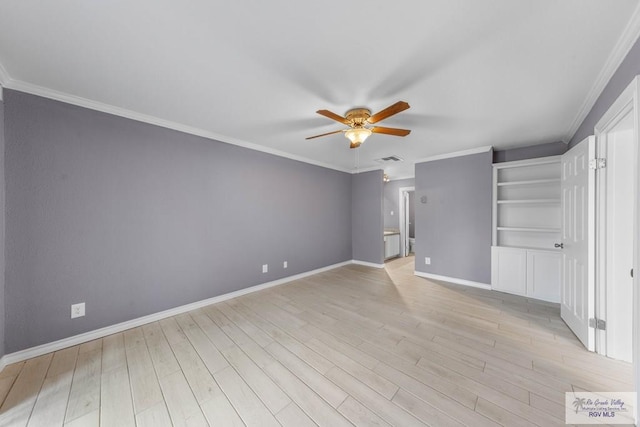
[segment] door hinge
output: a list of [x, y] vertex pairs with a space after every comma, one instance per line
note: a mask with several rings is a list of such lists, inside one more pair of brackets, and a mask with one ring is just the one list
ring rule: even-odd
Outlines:
[[598, 330], [606, 330], [606, 321], [601, 319], [590, 318], [589, 321], [589, 327], [594, 328]]
[[606, 167], [606, 158], [596, 158], [589, 161], [589, 168], [594, 170], [607, 168]]

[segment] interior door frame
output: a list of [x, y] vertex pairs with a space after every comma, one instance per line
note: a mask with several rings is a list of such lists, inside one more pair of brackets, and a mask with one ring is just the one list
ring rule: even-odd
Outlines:
[[[633, 233], [634, 260], [633, 265], [634, 273], [638, 271], [640, 264], [640, 172], [640, 152], [638, 131], [640, 124], [640, 76], [637, 75], [597, 123], [595, 127], [597, 153], [599, 157], [603, 148], [599, 142], [608, 131], [626, 114], [633, 111], [634, 127], [634, 135], [636, 160], [634, 181], [636, 185], [634, 205], [635, 217]], [[596, 243], [597, 247], [596, 260], [596, 316], [602, 313], [606, 313], [606, 284], [601, 273], [604, 260], [602, 250], [599, 243], [606, 229], [606, 218], [603, 214], [604, 206], [599, 206], [596, 215]], [[639, 274], [634, 274], [633, 287], [634, 296], [633, 301], [633, 361], [635, 376], [635, 391], [639, 393], [636, 408], [640, 408], [640, 286]], [[596, 351], [601, 354], [606, 350], [605, 345], [606, 331], [596, 329]], [[597, 184], [597, 195], [603, 189]]]
[[[609, 331], [612, 318], [615, 313], [610, 312], [611, 305], [607, 301], [611, 291], [608, 287], [611, 282], [609, 261], [611, 257], [610, 251], [610, 238], [608, 234], [611, 229], [612, 215], [611, 199], [613, 189], [607, 173], [608, 167], [615, 167], [610, 156], [612, 147], [616, 146], [616, 142], [611, 140], [610, 133], [621, 121], [634, 111], [633, 99], [621, 106], [619, 110], [600, 127], [596, 127], [595, 133], [596, 141], [596, 159], [606, 159], [607, 164], [605, 169], [598, 169], [596, 175], [596, 215], [595, 234], [597, 246], [595, 261], [596, 298], [595, 317], [607, 321], [607, 330], [596, 330], [596, 352], [611, 357], [608, 350], [610, 335]], [[633, 180], [636, 181], [638, 164], [635, 164]], [[637, 158], [638, 145], [634, 142], [633, 151]], [[633, 200], [633, 213], [638, 209], [637, 201]], [[637, 231], [637, 227], [634, 220], [634, 228], [632, 232]]]
[[408, 229], [409, 231], [408, 222], [408, 211], [406, 211], [404, 201], [403, 194], [411, 191], [415, 191], [415, 185], [410, 187], [401, 187], [398, 189], [399, 221], [400, 238], [401, 244], [401, 248], [400, 256], [404, 257], [408, 255], [407, 247], [408, 247], [409, 236]]

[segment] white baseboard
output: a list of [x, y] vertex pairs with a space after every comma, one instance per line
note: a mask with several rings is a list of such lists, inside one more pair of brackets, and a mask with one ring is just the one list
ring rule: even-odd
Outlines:
[[25, 360], [97, 339], [143, 325], [187, 312], [213, 304], [251, 293], [280, 285], [347, 265], [358, 262], [350, 260], [291, 276], [210, 298], [134, 319], [77, 335], [5, 355], [0, 360], [0, 371], [7, 365]]
[[362, 261], [356, 260], [352, 260], [352, 264], [354, 264], [366, 266], [374, 268], [384, 268], [384, 264], [379, 264]]
[[416, 271], [414, 271], [414, 275], [425, 278], [448, 282], [467, 286], [490, 290], [492, 289], [491, 285], [478, 282], [471, 281], [464, 279], [455, 278]]

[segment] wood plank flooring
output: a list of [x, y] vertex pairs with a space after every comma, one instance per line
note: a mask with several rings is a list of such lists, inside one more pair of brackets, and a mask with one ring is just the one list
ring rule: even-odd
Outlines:
[[6, 367], [0, 374], [0, 426], [269, 426], [347, 426], [351, 425], [408, 426], [564, 426], [564, 393], [568, 391], [633, 391], [631, 365], [587, 352], [559, 318], [559, 306], [500, 293], [430, 281], [413, 276], [413, 257], [387, 262], [385, 270], [351, 265], [204, 308]]

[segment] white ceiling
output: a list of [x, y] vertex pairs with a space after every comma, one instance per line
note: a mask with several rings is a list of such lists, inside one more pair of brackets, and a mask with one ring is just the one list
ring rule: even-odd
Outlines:
[[[346, 170], [379, 166], [373, 159], [395, 154], [407, 161], [386, 168], [392, 177], [413, 175], [413, 160], [491, 144], [500, 149], [569, 139], [609, 76], [628, 47], [639, 0], [443, 0], [349, 1], [325, 0], [320, 2], [175, 0], [47, 1], [2, 0], [0, 15], [0, 75], [4, 86], [68, 100], [131, 117], [145, 117], [150, 121], [243, 145], [255, 145], [266, 151], [277, 152]], [[410, 128], [413, 133], [404, 138], [373, 134], [359, 150], [349, 150], [347, 140], [339, 134], [306, 142], [304, 137], [340, 129], [341, 125], [314, 113], [325, 108], [342, 115], [353, 106], [367, 106], [375, 112], [399, 100], [410, 102], [412, 108], [380, 123], [385, 126]]]

